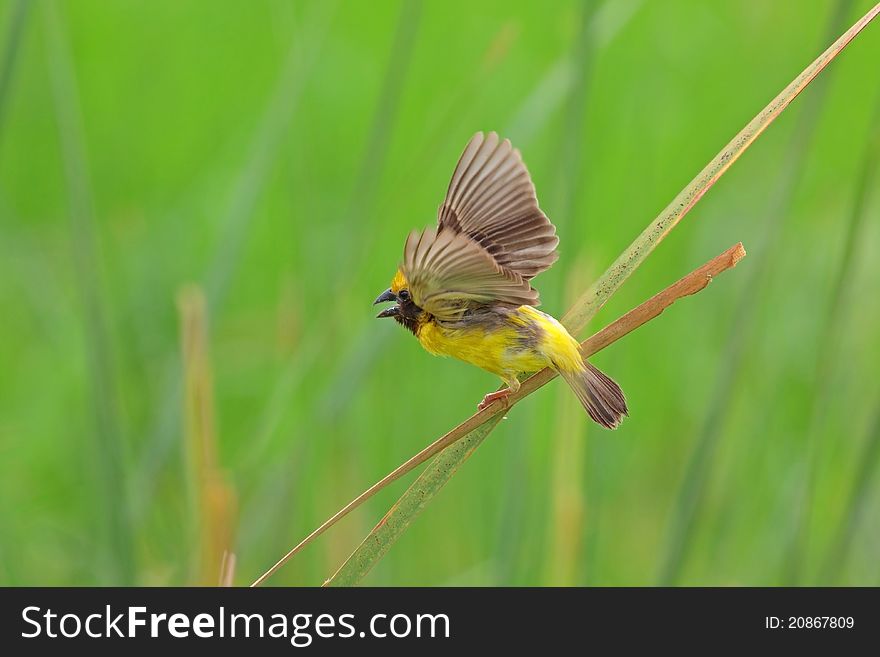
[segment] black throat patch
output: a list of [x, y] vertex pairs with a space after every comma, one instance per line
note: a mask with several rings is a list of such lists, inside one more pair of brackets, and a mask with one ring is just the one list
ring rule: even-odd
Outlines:
[[400, 314], [398, 314], [393, 317], [397, 322], [406, 328], [410, 331], [415, 335], [417, 335], [417, 330], [418, 324], [417, 320], [412, 318], [406, 317]]
[[395, 320], [414, 334], [417, 335], [420, 324], [423, 322], [427, 314], [423, 310], [410, 300], [398, 303], [399, 311], [394, 317]]

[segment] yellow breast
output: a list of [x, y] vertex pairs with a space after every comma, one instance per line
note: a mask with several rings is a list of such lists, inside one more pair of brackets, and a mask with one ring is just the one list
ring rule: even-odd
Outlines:
[[572, 370], [583, 369], [577, 343], [555, 319], [529, 306], [524, 306], [505, 314], [502, 321], [497, 320], [468, 324], [459, 328], [451, 328], [432, 321], [426, 322], [419, 327], [417, 336], [424, 349], [436, 355], [451, 356], [475, 365], [506, 379], [519, 373], [536, 371], [548, 366], [556, 366]]

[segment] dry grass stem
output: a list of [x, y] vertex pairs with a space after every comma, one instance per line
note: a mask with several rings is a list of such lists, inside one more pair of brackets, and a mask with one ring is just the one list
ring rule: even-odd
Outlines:
[[[475, 414], [426, 447], [351, 501], [311, 533], [254, 582], [251, 586], [258, 586], [279, 569], [292, 557], [344, 517], [391, 483], [405, 475], [511, 406], [515, 404], [557, 376], [553, 370], [546, 368], [523, 381], [519, 391], [510, 395], [506, 404], [501, 399]], [[713, 277], [734, 266], [746, 254], [743, 245], [739, 243], [643, 303], [580, 344], [582, 351], [587, 357], [606, 347], [657, 316], [680, 298], [691, 295], [705, 288]]]
[[181, 343], [185, 385], [185, 425], [189, 484], [193, 507], [193, 521], [197, 528], [196, 579], [197, 584], [210, 586], [216, 584], [218, 572], [227, 576], [227, 567], [234, 567], [234, 562], [227, 561], [227, 551], [232, 542], [235, 520], [236, 494], [219, 469], [213, 391], [213, 377], [208, 346], [207, 313], [207, 301], [201, 289], [195, 286], [188, 286], [179, 293], [178, 300], [181, 328]]

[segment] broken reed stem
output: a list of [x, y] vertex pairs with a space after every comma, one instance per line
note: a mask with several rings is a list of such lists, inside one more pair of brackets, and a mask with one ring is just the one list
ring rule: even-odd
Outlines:
[[222, 559], [218, 584], [219, 587], [231, 587], [233, 586], [236, 563], [236, 556], [234, 552], [224, 551]]
[[233, 539], [237, 501], [234, 488], [229, 484], [219, 466], [212, 369], [210, 357], [207, 321], [207, 299], [201, 288], [194, 285], [187, 285], [178, 293], [178, 301], [184, 381], [185, 432], [186, 452], [193, 524], [196, 529], [196, 542], [193, 577], [198, 585], [211, 586], [217, 581], [217, 574], [226, 572], [226, 566], [234, 568], [234, 556], [229, 563], [226, 556]]
[[[483, 410], [476, 413], [422, 450], [355, 498], [327, 520], [281, 558], [278, 562], [252, 583], [251, 587], [259, 586], [284, 565], [288, 560], [341, 519], [391, 483], [405, 475], [491, 419], [497, 414], [506, 410], [556, 377], [558, 373], [546, 367], [523, 381], [519, 390], [509, 395], [507, 401], [497, 400]], [[705, 288], [713, 277], [735, 266], [746, 254], [742, 244], [738, 243], [632, 310], [581, 343], [581, 350], [585, 358], [593, 355], [659, 315], [677, 300], [696, 293]]]

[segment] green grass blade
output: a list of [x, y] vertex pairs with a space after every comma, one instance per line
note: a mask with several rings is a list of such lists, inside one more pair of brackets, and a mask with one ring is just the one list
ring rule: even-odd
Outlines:
[[[559, 390], [554, 426], [547, 438], [552, 442], [552, 482], [551, 505], [544, 540], [548, 553], [554, 555], [553, 559], [544, 560], [543, 581], [555, 586], [570, 585], [579, 579], [582, 561], [581, 555], [585, 504], [581, 488], [587, 429], [580, 402], [565, 390]], [[582, 191], [587, 184], [585, 177], [585, 162], [592, 143], [583, 148], [585, 117], [589, 99], [592, 95], [591, 83], [597, 47], [592, 29], [599, 9], [595, 3], [583, 2], [581, 8], [581, 29], [570, 55], [574, 70], [573, 84], [568, 93], [563, 126], [557, 151], [557, 201], [552, 215], [563, 220], [556, 223], [558, 233], [567, 234], [565, 226], [580, 214]], [[596, 271], [586, 272], [582, 260], [567, 272], [564, 290], [566, 307], [580, 295], [582, 281], [591, 280]], [[514, 471], [508, 472], [509, 488], [516, 486], [521, 473]], [[506, 517], [509, 522], [522, 515], [509, 513]], [[589, 234], [591, 226], [580, 229], [581, 234]], [[502, 528], [504, 534], [510, 535], [510, 529]], [[523, 500], [516, 500], [520, 508]], [[582, 258], [586, 249], [580, 249]]]
[[[581, 351], [588, 357], [607, 347], [658, 316], [667, 308], [680, 299], [703, 290], [713, 278], [736, 265], [746, 254], [742, 244], [738, 243], [613, 322], [580, 344]], [[409, 473], [480, 427], [503, 410], [499, 403], [494, 403], [477, 412], [410, 458], [343, 507], [290, 550], [269, 569], [253, 582], [251, 586], [259, 586], [265, 582], [295, 555], [347, 515], [393, 482]], [[524, 379], [519, 391], [511, 394], [508, 399], [512, 406], [545, 385], [557, 376], [554, 370], [546, 368]]]
[[[383, 176], [387, 167], [388, 150], [393, 138], [399, 111], [422, 20], [423, 4], [421, 0], [400, 3], [394, 36], [388, 53], [380, 90], [369, 126], [356, 180], [349, 197], [345, 216], [358, 218], [337, 242], [337, 260], [350, 264], [338, 268], [339, 277], [326, 285], [336, 285], [336, 292], [328, 295], [340, 300], [350, 293], [351, 271], [368, 271], [372, 250], [365, 246], [377, 233], [372, 229], [380, 219], [375, 216]], [[316, 402], [316, 416], [322, 424], [338, 416], [338, 408], [347, 407], [361, 385], [364, 376], [382, 354], [381, 343], [390, 332], [370, 332], [349, 334], [350, 341], [339, 345], [344, 355], [322, 385], [323, 392]], [[261, 461], [260, 449], [286, 439], [277, 429], [296, 387], [307, 381], [309, 361], [318, 362], [320, 341], [328, 339], [326, 335], [308, 337], [312, 344], [304, 344], [291, 357], [270, 395], [270, 402], [257, 422], [255, 449], [249, 449], [251, 463]], [[275, 500], [278, 491], [286, 489], [304, 462], [303, 451], [313, 448], [293, 440], [285, 457], [292, 465], [278, 473], [279, 482], [267, 482], [266, 489]], [[282, 506], [272, 506], [273, 512], [261, 510], [258, 515], [281, 536], [290, 518]], [[344, 311], [352, 305], [341, 301], [327, 308], [322, 322], [328, 326], [342, 326], [349, 320]], [[360, 446], [354, 445], [352, 458], [357, 460]]]
[[585, 292], [563, 319], [564, 325], [573, 333], [580, 333], [592, 317], [630, 275], [700, 199], [771, 123], [856, 36], [880, 13], [879, 3], [849, 29], [798, 76], [728, 143], [725, 147], [672, 201], [661, 213], [617, 259], [592, 287]]
[[831, 384], [840, 336], [846, 324], [845, 317], [849, 283], [857, 262], [856, 252], [860, 239], [864, 238], [863, 229], [868, 212], [870, 194], [875, 189], [880, 160], [880, 98], [878, 98], [871, 123], [872, 127], [863, 159], [852, 206], [849, 213], [843, 247], [826, 312], [820, 314], [821, 326], [816, 348], [816, 367], [810, 401], [809, 425], [806, 430], [803, 470], [796, 507], [798, 511], [789, 539], [791, 548], [788, 552], [788, 581], [793, 584], [803, 584], [805, 561], [807, 557], [817, 474], [821, 461], [819, 453], [821, 433], [832, 393]]
[[10, 9], [9, 27], [4, 39], [5, 43], [0, 61], [0, 136], [2, 136], [2, 126], [9, 99], [9, 94], [17, 58], [20, 48], [22, 35], [28, 18], [31, 4], [28, 0], [18, 0]]
[[[230, 200], [221, 222], [223, 226], [219, 245], [205, 274], [205, 290], [211, 316], [216, 315], [223, 305], [228, 287], [238, 268], [254, 214], [253, 210], [276, 162], [283, 152], [284, 136], [297, 115], [296, 110], [306, 84], [317, 63], [320, 49], [327, 34], [337, 6], [336, 1], [319, 4], [301, 28], [287, 54], [285, 63], [272, 94], [268, 98], [249, 147], [249, 152], [232, 187]], [[139, 457], [141, 464], [136, 488], [140, 493], [135, 501], [134, 513], [139, 520], [147, 514], [153, 502], [156, 483], [160, 480], [159, 474], [176, 445], [181, 419], [182, 380], [177, 377], [170, 381], [158, 406], [161, 412], [144, 454]]]
[[880, 404], [878, 404], [874, 419], [858, 462], [858, 466], [846, 507], [846, 511], [841, 521], [833, 543], [827, 554], [820, 577], [821, 585], [837, 585], [839, 574], [847, 558], [853, 537], [864, 515], [869, 502], [870, 484], [880, 461]]
[[[453, 472], [469, 457], [474, 449], [452, 450], [462, 441], [475, 448], [495, 425], [485, 432], [481, 429], [502, 411], [497, 403], [479, 412], [431, 444], [339, 511], [287, 554], [252, 585], [259, 585], [275, 572], [291, 557], [349, 512], [390, 483], [426, 461], [429, 456], [439, 455], [413, 485], [401, 501], [374, 529], [368, 537], [328, 583], [332, 584], [337, 579], [349, 579], [349, 569], [357, 569], [361, 576], [373, 565], [411, 522], [406, 515], [422, 509], [424, 505], [448, 480]], [[656, 317], [678, 300], [703, 290], [714, 277], [735, 266], [746, 255], [743, 245], [738, 243], [605, 327], [580, 345], [581, 351], [588, 358]], [[556, 372], [548, 367], [525, 378], [519, 391], [508, 397], [511, 407], [556, 377]]]
[[386, 553], [457, 470], [471, 455], [501, 420], [500, 413], [459, 441], [449, 447], [430, 463], [423, 472], [387, 513], [362, 544], [326, 584], [334, 586], [351, 586], [357, 584]]
[[[512, 115], [504, 133], [521, 149], [529, 145], [546, 125], [550, 118], [558, 112], [565, 101], [571, 98], [573, 89], [577, 82], [576, 73], [579, 67], [572, 52], [566, 52], [552, 65], [524, 98]], [[589, 37], [595, 50], [600, 50], [608, 46], [628, 24], [642, 7], [644, 0], [608, 0], [590, 14], [592, 19], [588, 27]]]
[[[591, 443], [587, 441], [600, 440], [604, 437], [587, 427], [580, 402], [566, 390], [559, 389], [554, 412], [555, 425], [547, 437], [551, 444], [551, 505], [548, 515], [545, 541], [547, 553], [554, 556], [544, 562], [544, 582], [552, 586], [569, 586], [578, 584], [586, 578], [584, 543], [587, 513], [594, 500], [585, 493], [587, 453]], [[582, 281], [590, 279], [586, 276], [586, 267], [583, 260], [568, 272], [566, 284], [566, 301], [571, 301], [579, 294]]]
[[[381, 90], [371, 122], [366, 146], [361, 158], [359, 174], [348, 203], [347, 216], [359, 218], [338, 242], [338, 257], [341, 262], [355, 262], [350, 268], [339, 267], [339, 274], [337, 298], [343, 298], [350, 285], [350, 271], [366, 271], [372, 251], [364, 246], [378, 234], [373, 228], [380, 217], [375, 217], [378, 192], [386, 166], [388, 149], [391, 143], [412, 56], [420, 26], [423, 9], [422, 0], [411, 0], [400, 5], [397, 26], [385, 69]], [[335, 373], [328, 378], [319, 407], [319, 415], [325, 418], [335, 417], [340, 408], [346, 407], [361, 385], [362, 378], [370, 370], [373, 362], [382, 355], [381, 341], [387, 339], [388, 331], [377, 333], [371, 331], [355, 337]], [[341, 303], [336, 310], [340, 313], [327, 319], [330, 323], [341, 324], [348, 320]]]
[[583, 184], [583, 155], [581, 145], [583, 143], [584, 119], [590, 94], [590, 84], [595, 56], [594, 41], [591, 28], [597, 8], [595, 4], [587, 0], [581, 5], [580, 30], [571, 52], [572, 74], [572, 84], [569, 90], [566, 104], [563, 128], [557, 148], [558, 153], [557, 198], [555, 217], [557, 233], [566, 234], [565, 226], [577, 212], [579, 195], [577, 192]]
[[[763, 230], [762, 241], [752, 250], [756, 257], [747, 274], [748, 279], [738, 304], [724, 354], [723, 365], [719, 367], [715, 386], [682, 479], [670, 522], [658, 577], [660, 585], [673, 585], [680, 575], [696, 530], [701, 498], [711, 471], [727, 412], [744, 362], [750, 327], [756, 312], [755, 294], [772, 263], [772, 253], [780, 238], [784, 221], [788, 215], [807, 161], [807, 152], [825, 100], [828, 78], [819, 83], [801, 109], [766, 217], [762, 223]], [[833, 38], [843, 27], [852, 4], [851, 0], [839, 0], [831, 14], [823, 42]]]
[[[383, 171], [391, 137], [419, 28], [423, 7], [422, 0], [411, 0], [401, 4], [397, 27], [389, 55], [381, 90], [371, 124], [367, 145], [362, 157], [360, 170], [349, 201], [348, 215], [363, 217], [373, 211], [380, 177]], [[360, 253], [360, 240], [353, 236], [346, 244], [352, 253]], [[365, 220], [353, 227], [362, 238], [370, 224]]]
[[[836, 41], [791, 83], [729, 143], [661, 213], [584, 294], [565, 316], [563, 322], [572, 333], [579, 333], [602, 306], [731, 165], [773, 121], [880, 11], [878, 4]], [[464, 448], [454, 445], [440, 453], [421, 476], [404, 494], [382, 522], [373, 530], [330, 580], [328, 584], [356, 584], [387, 551], [411, 522], [481, 443], [496, 424], [492, 424], [487, 431], [482, 425], [463, 438]]]
[[340, 277], [334, 282], [338, 290], [337, 296], [345, 294], [351, 284], [346, 272], [366, 270], [372, 249], [368, 246], [376, 239], [377, 232], [371, 229], [379, 219], [375, 215], [381, 178], [384, 172], [388, 149], [392, 139], [395, 122], [421, 22], [423, 7], [422, 0], [413, 0], [401, 3], [398, 20], [384, 75], [381, 89], [371, 123], [366, 146], [362, 156], [359, 172], [348, 203], [347, 216], [359, 218], [346, 233], [346, 239], [340, 240], [338, 257], [341, 262], [353, 262], [349, 268], [339, 268]]
[[101, 287], [101, 279], [97, 266], [99, 261], [94, 201], [92, 196], [77, 85], [62, 20], [55, 5], [50, 3], [44, 6], [46, 20], [48, 61], [68, 197], [68, 208], [76, 282], [84, 307], [84, 326], [89, 382], [96, 423], [93, 448], [99, 482], [100, 510], [94, 514], [101, 519], [107, 542], [106, 550], [98, 550], [95, 566], [105, 584], [130, 585], [136, 583], [136, 571], [133, 532], [129, 503], [115, 368], [107, 322], [107, 310]]
[[318, 60], [318, 55], [337, 8], [337, 2], [322, 2], [301, 30], [289, 52], [275, 89], [269, 99], [256, 132], [246, 161], [236, 181], [223, 220], [223, 235], [206, 277], [205, 290], [210, 311], [213, 315], [225, 299], [228, 288], [238, 268], [256, 205], [276, 162], [283, 152], [284, 137], [294, 119], [307, 82]]

